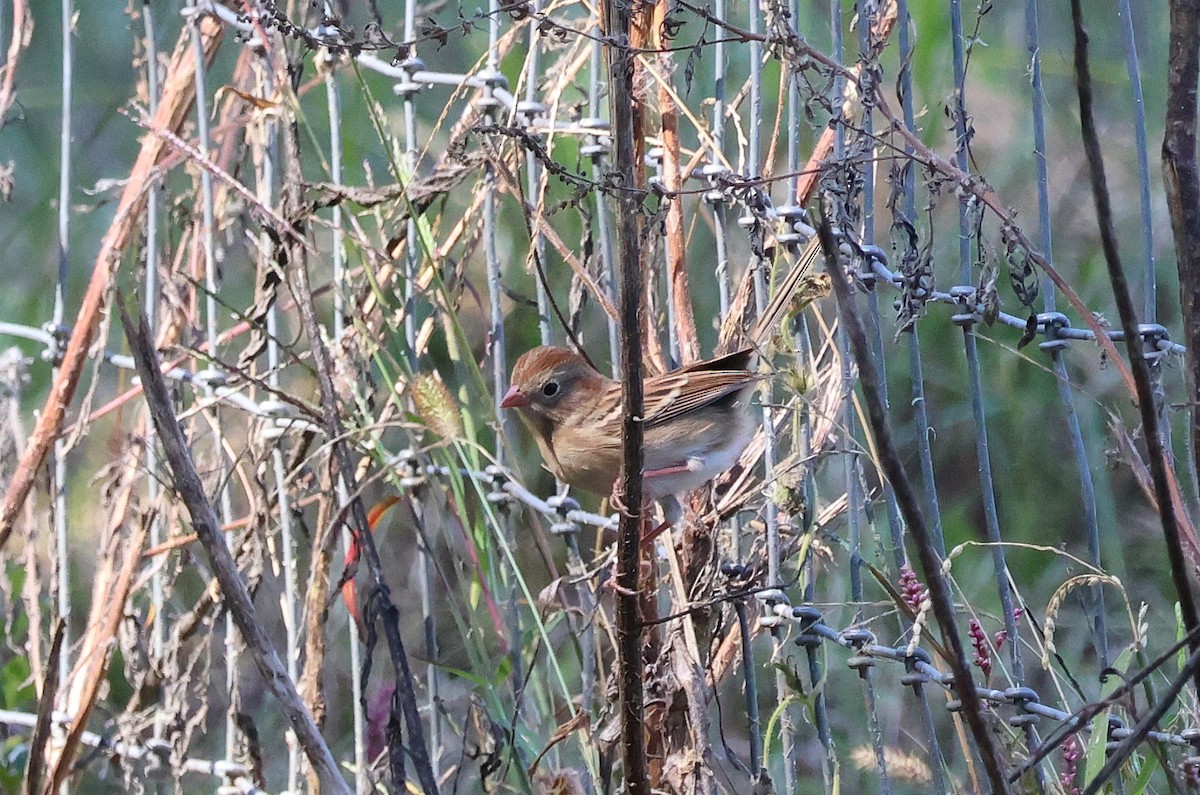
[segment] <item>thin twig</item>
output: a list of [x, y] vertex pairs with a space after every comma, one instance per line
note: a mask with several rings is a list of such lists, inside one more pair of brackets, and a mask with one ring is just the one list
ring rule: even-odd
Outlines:
[[882, 397], [879, 378], [862, 321], [857, 312], [851, 290], [838, 258], [838, 247], [822, 207], [818, 233], [826, 260], [826, 271], [830, 275], [841, 316], [851, 343], [872, 431], [876, 440], [881, 468], [894, 490], [899, 508], [916, 547], [935, 616], [950, 654], [948, 661], [954, 676], [954, 688], [962, 704], [962, 710], [975, 741], [994, 795], [1008, 792], [991, 732], [985, 721], [959, 634], [955, 625], [952, 596], [937, 552], [922, 513], [917, 495], [895, 444]]
[[[1102, 246], [1114, 298], [1125, 335], [1126, 348], [1136, 389], [1138, 407], [1142, 422], [1151, 472], [1173, 580], [1184, 624], [1190, 635], [1200, 624], [1177, 519], [1177, 503], [1172, 499], [1163, 434], [1159, 427], [1159, 420], [1149, 366], [1143, 350], [1143, 342], [1138, 332], [1138, 321], [1121, 260], [1113, 222], [1110, 193], [1108, 189], [1100, 142], [1094, 116], [1087, 33], [1084, 27], [1080, 0], [1071, 0], [1075, 46], [1074, 59], [1080, 111], [1081, 134], [1088, 163]], [[1200, 638], [1190, 645], [1193, 655], [1200, 651]], [[1196, 685], [1200, 691], [1200, 668], [1196, 668]], [[1194, 547], [1190, 551], [1194, 556], [1197, 551]]]
[[[195, 165], [217, 179], [230, 191], [237, 195], [251, 211], [272, 232], [279, 235], [296, 235], [295, 231], [271, 208], [264, 204], [254, 192], [209, 157], [205, 155], [201, 149], [182, 138], [173, 131], [162, 127], [147, 118], [138, 118], [134, 121], [144, 129], [161, 139]], [[317, 252], [307, 241], [297, 237], [294, 241], [304, 246], [312, 254]]]
[[118, 297], [121, 321], [136, 360], [146, 399], [171, 472], [173, 487], [187, 508], [231, 615], [265, 683], [279, 701], [302, 749], [327, 791], [348, 795], [351, 791], [340, 773], [334, 758], [274, 649], [254, 606], [221, 530], [219, 521], [189, 454], [187, 444], [174, 413], [145, 318], [140, 316], [136, 327]]

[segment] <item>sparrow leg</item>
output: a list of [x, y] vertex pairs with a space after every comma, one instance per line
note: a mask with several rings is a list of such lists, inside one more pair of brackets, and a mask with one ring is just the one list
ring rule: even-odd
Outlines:
[[652, 479], [656, 477], [660, 477], [680, 474], [697, 471], [695, 467], [690, 461], [687, 463], [674, 465], [653, 470], [645, 470], [643, 473], [643, 479]]
[[663, 511], [664, 521], [642, 537], [641, 542], [643, 548], [649, 548], [656, 538], [672, 527], [679, 523], [682, 518], [683, 512], [678, 499], [673, 494], [659, 499], [659, 504]]
[[[643, 480], [646, 481], [661, 477], [664, 477], [697, 471], [702, 464], [693, 458], [684, 463], [650, 470], [643, 470]], [[612, 492], [613, 503], [620, 508], [624, 508], [621, 493], [621, 481], [618, 477], [613, 483]]]

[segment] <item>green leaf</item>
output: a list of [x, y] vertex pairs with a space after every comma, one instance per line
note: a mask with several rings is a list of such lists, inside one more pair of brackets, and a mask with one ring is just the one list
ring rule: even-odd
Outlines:
[[506, 654], [500, 658], [494, 682], [502, 682], [508, 678], [512, 671], [512, 655]]
[[21, 735], [16, 735], [6, 739], [0, 747], [0, 791], [11, 793], [20, 792], [28, 760], [28, 745], [25, 737]]
[[1135, 757], [1131, 759], [1131, 763], [1137, 771], [1133, 784], [1129, 791], [1129, 795], [1142, 795], [1146, 790], [1156, 766], [1144, 760], [1139, 760]]
[[15, 657], [0, 668], [0, 694], [3, 698], [4, 706], [11, 709], [18, 708], [25, 704], [31, 704], [35, 698], [35, 691], [31, 678], [31, 673], [28, 659], [24, 657]]
[[1111, 708], [1106, 708], [1093, 719], [1093, 728], [1086, 747], [1084, 772], [1084, 781], [1089, 782], [1095, 779], [1107, 760], [1106, 748], [1108, 739], [1108, 722], [1111, 712]]

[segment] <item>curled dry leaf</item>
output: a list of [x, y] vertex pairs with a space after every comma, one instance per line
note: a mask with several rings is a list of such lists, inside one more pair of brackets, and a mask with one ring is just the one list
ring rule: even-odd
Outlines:
[[[361, 552], [358, 541], [351, 537], [344, 559], [344, 566], [347, 572], [346, 579], [341, 583], [342, 596], [348, 612], [356, 621], [361, 619], [359, 611], [356, 586], [353, 576], [359, 561]], [[368, 513], [367, 519], [369, 528], [372, 533], [376, 530], [381, 521], [400, 500], [398, 496], [390, 495], [374, 505]]]
[[[590, 727], [590, 719], [587, 712], [579, 711], [565, 722], [558, 726], [546, 746], [532, 763], [528, 771], [530, 775], [535, 775], [541, 759], [554, 747], [575, 732], [580, 731], [588, 732]], [[558, 788], [542, 789], [543, 792], [561, 793], [565, 795], [583, 791], [582, 789], [564, 788], [573, 780], [568, 771], [561, 771], [548, 777], [551, 782], [556, 784]]]
[[561, 604], [561, 599], [563, 578], [559, 577], [554, 579], [549, 583], [538, 593], [537, 600], [537, 604], [540, 611], [547, 611], [555, 609]]

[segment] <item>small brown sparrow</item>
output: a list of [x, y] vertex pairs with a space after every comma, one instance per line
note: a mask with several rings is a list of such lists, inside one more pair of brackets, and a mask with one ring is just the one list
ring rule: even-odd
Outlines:
[[[733, 466], [753, 435], [755, 425], [748, 411], [752, 391], [764, 377], [747, 369], [754, 351], [746, 349], [644, 380], [644, 488], [646, 500], [660, 500], [671, 523], [679, 517], [674, 495], [693, 490]], [[618, 478], [622, 456], [621, 423], [621, 383], [601, 375], [580, 356], [565, 348], [545, 346], [530, 350], [517, 360], [501, 407], [515, 409], [533, 433], [547, 468], [562, 482], [593, 493], [607, 494]]]

